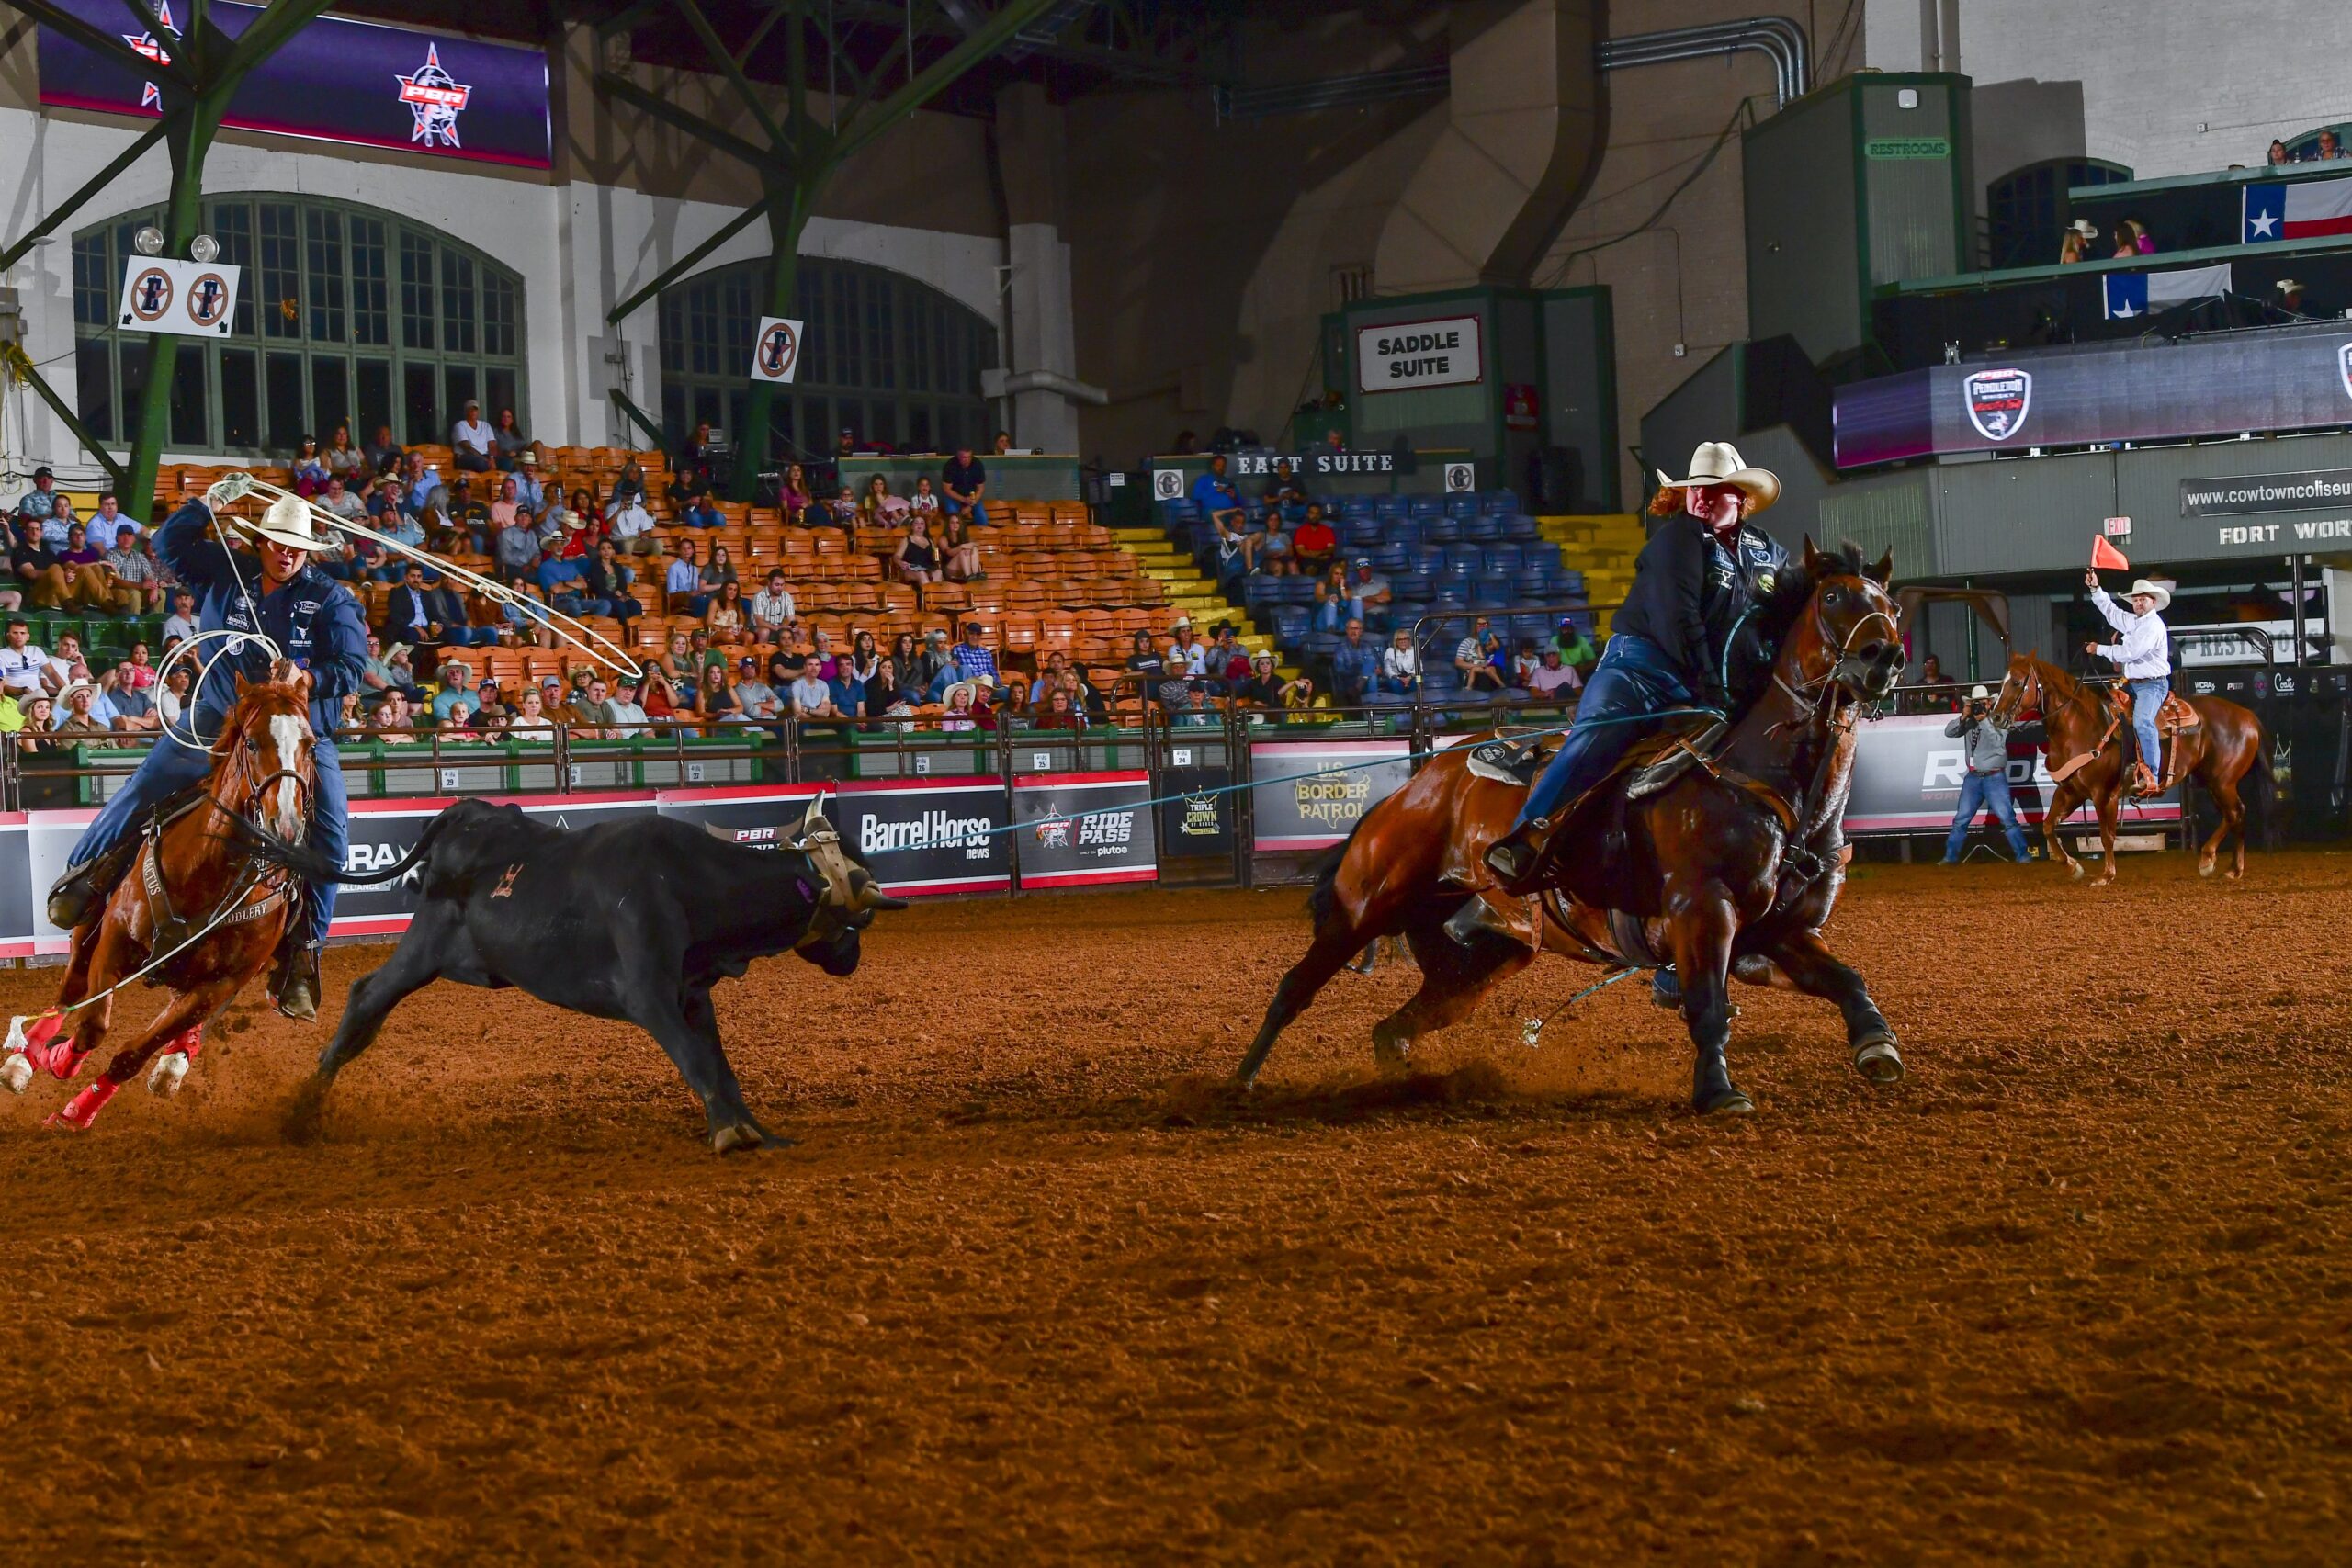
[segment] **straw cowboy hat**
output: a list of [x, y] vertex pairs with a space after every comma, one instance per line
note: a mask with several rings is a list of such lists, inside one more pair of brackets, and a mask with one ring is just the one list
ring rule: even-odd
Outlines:
[[1747, 467], [1735, 446], [1727, 443], [1710, 442], [1699, 444], [1690, 461], [1689, 478], [1674, 479], [1660, 470], [1657, 475], [1661, 488], [1685, 489], [1701, 486], [1724, 485], [1738, 489], [1749, 498], [1749, 514], [1767, 509], [1776, 502], [1781, 489], [1777, 476], [1770, 471]]
[[1989, 700], [1992, 694], [1983, 682], [1972, 685], [1968, 694], [1968, 699], [1973, 702]]
[[2168, 606], [2172, 593], [2167, 587], [2147, 579], [2135, 580], [2127, 594], [2127, 598], [2134, 599], [2143, 596], [2153, 597], [2156, 602], [2155, 608], [2160, 612]]
[[317, 528], [311, 508], [298, 497], [288, 495], [274, 500], [259, 521], [247, 523], [248, 529], [266, 539], [299, 550], [318, 551], [338, 548], [338, 541]]
[[2096, 241], [2098, 236], [2098, 227], [2090, 219], [2077, 217], [2067, 226], [2071, 231], [2086, 241]]

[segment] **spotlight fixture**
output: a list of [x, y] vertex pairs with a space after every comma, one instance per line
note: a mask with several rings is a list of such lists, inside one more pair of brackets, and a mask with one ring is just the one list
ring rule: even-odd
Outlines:
[[164, 248], [164, 236], [161, 231], [153, 225], [141, 226], [133, 238], [133, 246], [141, 255], [154, 256], [160, 254]]
[[190, 254], [193, 260], [199, 264], [209, 264], [217, 258], [220, 253], [219, 243], [209, 234], [199, 234], [191, 242]]

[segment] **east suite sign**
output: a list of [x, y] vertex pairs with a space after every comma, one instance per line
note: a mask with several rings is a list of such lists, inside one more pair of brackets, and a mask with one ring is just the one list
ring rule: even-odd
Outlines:
[[1360, 389], [1369, 393], [1476, 383], [1484, 378], [1479, 319], [1476, 315], [1457, 318], [1392, 323], [1358, 329], [1356, 354]]

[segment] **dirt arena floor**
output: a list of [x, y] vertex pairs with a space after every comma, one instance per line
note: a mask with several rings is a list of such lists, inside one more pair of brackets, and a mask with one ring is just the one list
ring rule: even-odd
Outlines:
[[[674, 1073], [642, 1036], [503, 995], [440, 986], [413, 1000], [339, 1084], [322, 1143], [284, 1143], [279, 1113], [324, 1034], [241, 1010], [173, 1103], [129, 1089], [88, 1137], [43, 1132], [58, 1085], [0, 1106], [0, 1289], [13, 1330], [0, 1371], [0, 1559], [15, 1561], [1152, 1561], [2342, 1563], [2352, 1507], [2352, 1100], [2346, 1098], [2352, 856], [2263, 856], [2248, 885], [2199, 884], [2184, 857], [2134, 857], [2107, 892], [2031, 868], [1861, 867], [1832, 931], [1903, 1034], [1910, 1080], [1879, 1092], [1852, 1075], [1826, 1006], [1743, 988], [1732, 1062], [1762, 1113], [1724, 1125], [1687, 1114], [1688, 1043], [1635, 983], [1608, 990], [1524, 1049], [1520, 1022], [1591, 974], [1549, 959], [1433, 1048], [1408, 1083], [1373, 1078], [1366, 1031], [1414, 982], [1408, 965], [1337, 980], [1243, 1102], [1217, 1090], [1305, 934], [1299, 892], [1142, 893], [930, 907], [884, 919], [852, 982], [781, 960], [721, 990], [721, 1021], [753, 1106], [797, 1148], [718, 1159]], [[35, 1011], [55, 971], [0, 974], [0, 1009]], [[329, 1018], [379, 948], [332, 954]]]

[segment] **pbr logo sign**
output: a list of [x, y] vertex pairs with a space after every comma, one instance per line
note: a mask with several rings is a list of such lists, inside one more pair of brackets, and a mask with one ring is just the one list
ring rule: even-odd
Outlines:
[[2337, 354], [2339, 375], [2348, 396], [2352, 396], [2352, 340], [2338, 345]]
[[795, 378], [803, 327], [800, 321], [769, 317], [762, 319], [754, 340], [754, 356], [750, 374], [753, 380], [780, 384], [790, 384]]
[[1988, 441], [1999, 442], [2013, 439], [2027, 419], [2030, 407], [2032, 378], [2030, 372], [2010, 367], [1975, 372], [1963, 378], [1962, 388], [1964, 407], [1973, 427]]
[[462, 147], [458, 133], [458, 116], [466, 108], [473, 88], [456, 82], [439, 62], [436, 45], [428, 42], [425, 62], [413, 74], [396, 74], [400, 101], [411, 108], [413, 118], [410, 142], [426, 147], [443, 146], [455, 149]]

